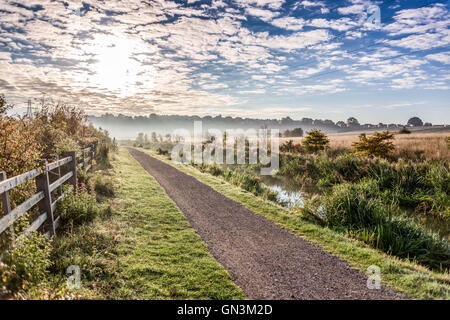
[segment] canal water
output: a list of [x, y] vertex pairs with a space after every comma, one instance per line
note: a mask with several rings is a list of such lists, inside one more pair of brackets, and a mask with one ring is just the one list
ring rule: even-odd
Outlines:
[[[262, 176], [261, 179], [262, 183], [272, 191], [277, 192], [277, 202], [282, 205], [289, 208], [294, 207], [302, 208], [306, 200], [310, 198], [317, 190], [304, 190], [305, 188], [298, 184], [293, 180], [289, 178], [274, 176]], [[413, 210], [403, 211], [403, 217], [414, 221], [429, 231], [439, 234], [440, 237], [448, 241], [450, 240], [450, 225], [449, 220], [432, 214], [420, 214]]]

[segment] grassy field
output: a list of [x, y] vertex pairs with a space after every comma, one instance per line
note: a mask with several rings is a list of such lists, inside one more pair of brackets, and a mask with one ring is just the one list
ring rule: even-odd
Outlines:
[[[396, 148], [394, 152], [393, 157], [397, 159], [401, 158], [405, 159], [414, 160], [422, 157], [425, 159], [430, 159], [450, 160], [450, 151], [445, 140], [446, 137], [450, 136], [450, 129], [446, 132], [422, 132], [407, 134], [395, 134], [394, 144]], [[330, 142], [330, 150], [335, 152], [342, 151], [351, 151], [352, 147], [352, 143], [358, 141], [358, 134], [352, 133], [348, 133], [344, 134], [328, 135]], [[296, 143], [301, 143], [303, 138], [280, 138], [280, 144], [281, 144], [288, 140], [292, 140]]]
[[221, 178], [204, 173], [189, 165], [174, 165], [167, 157], [161, 156], [150, 150], [142, 150], [176, 167], [182, 171], [195, 177], [202, 182], [212, 187], [226, 196], [240, 203], [249, 209], [317, 245], [329, 252], [346, 261], [355, 268], [365, 272], [370, 265], [378, 265], [381, 269], [383, 283], [412, 298], [421, 299], [450, 299], [450, 278], [448, 273], [433, 272], [427, 268], [406, 260], [397, 258], [370, 247], [361, 241], [347, 237], [345, 234], [335, 232], [328, 228], [319, 226], [307, 220], [299, 213], [282, 207], [270, 201], [265, 200], [228, 183]]

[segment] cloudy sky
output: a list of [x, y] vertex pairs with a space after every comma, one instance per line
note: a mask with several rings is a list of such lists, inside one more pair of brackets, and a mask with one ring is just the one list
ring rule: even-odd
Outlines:
[[[193, 0], [173, 1], [151, 0], [106, 0], [102, 1], [52, 0], [0, 0], [0, 91], [21, 110], [29, 99], [45, 97], [83, 106], [88, 113], [100, 114], [105, 112], [142, 115], [153, 113], [173, 114], [224, 115], [264, 118], [277, 118], [289, 116], [295, 119], [306, 117], [340, 120], [355, 116], [362, 122], [404, 123], [410, 116], [419, 116], [434, 123], [450, 123], [450, 5], [448, 1], [422, 0], [325, 0], [321, 1], [257, 0]], [[381, 25], [377, 24], [378, 11], [381, 16]]]

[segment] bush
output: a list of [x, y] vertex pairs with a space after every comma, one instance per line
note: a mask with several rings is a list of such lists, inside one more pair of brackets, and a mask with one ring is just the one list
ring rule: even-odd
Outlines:
[[448, 243], [436, 235], [430, 234], [409, 220], [396, 217], [397, 205], [393, 203], [386, 205], [382, 198], [382, 193], [378, 186], [378, 182], [374, 180], [366, 180], [356, 184], [345, 184], [334, 187], [332, 193], [321, 198], [316, 197], [305, 205], [303, 212], [323, 224], [336, 230], [345, 231], [376, 248], [393, 255], [403, 258], [414, 259], [419, 263], [435, 269], [449, 270], [450, 266], [450, 252]]
[[108, 269], [103, 255], [113, 253], [116, 242], [112, 236], [103, 234], [90, 226], [82, 225], [76, 231], [72, 233], [70, 237], [60, 237], [54, 240], [53, 249], [51, 253], [51, 260], [54, 261], [50, 269], [51, 272], [57, 274], [65, 274], [66, 268], [71, 265], [78, 265], [82, 270], [82, 278], [90, 281], [101, 278], [105, 276], [103, 270]]
[[404, 126], [399, 132], [399, 134], [411, 134], [411, 131], [409, 130]]
[[98, 145], [97, 149], [96, 160], [99, 165], [104, 168], [111, 168], [110, 160], [109, 157], [111, 150], [111, 145], [103, 142]]
[[288, 140], [280, 146], [280, 150], [281, 152], [296, 153], [300, 153], [301, 151], [301, 145], [299, 144], [295, 144], [294, 145], [293, 140]]
[[161, 149], [159, 146], [156, 150], [157, 154], [160, 155], [168, 155], [169, 152], [166, 150]]
[[283, 134], [284, 137], [303, 137], [303, 129], [301, 128], [296, 128], [292, 130], [286, 130]]
[[47, 274], [47, 270], [51, 264], [50, 255], [52, 248], [51, 243], [45, 235], [34, 232], [30, 233], [18, 240], [14, 248], [5, 252], [3, 258], [4, 265], [0, 263], [0, 281], [9, 291], [16, 292], [19, 290], [25, 290], [31, 286], [35, 286], [45, 279]]
[[109, 180], [105, 180], [99, 177], [95, 180], [94, 189], [97, 194], [98, 195], [106, 197], [114, 197], [115, 194], [113, 185], [111, 181]]
[[60, 156], [64, 154], [65, 152], [74, 151], [77, 153], [81, 151], [80, 147], [76, 141], [69, 137], [65, 137], [65, 138], [55, 143], [55, 147], [54, 156]]
[[223, 170], [219, 167], [216, 165], [211, 165], [209, 166], [208, 167], [207, 172], [215, 176], [218, 176], [223, 175]]
[[364, 133], [359, 136], [359, 141], [352, 144], [352, 146], [356, 154], [365, 156], [374, 157], [381, 157], [385, 158], [389, 157], [395, 148], [391, 140], [393, 139], [393, 134], [390, 134], [387, 130], [381, 133], [375, 132], [373, 136], [369, 137]]
[[307, 152], [317, 153], [317, 152], [325, 150], [329, 143], [329, 139], [328, 139], [326, 134], [319, 130], [313, 130], [308, 132], [305, 138], [303, 139], [302, 144], [304, 148]]
[[68, 224], [76, 226], [86, 222], [90, 222], [98, 215], [99, 211], [96, 201], [95, 197], [84, 191], [75, 194], [71, 193], [67, 194], [65, 198], [58, 203], [57, 207], [57, 211], [61, 216], [62, 224], [63, 226]]

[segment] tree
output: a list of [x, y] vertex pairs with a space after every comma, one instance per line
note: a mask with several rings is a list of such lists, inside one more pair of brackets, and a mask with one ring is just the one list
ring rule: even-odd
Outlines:
[[136, 146], [141, 147], [143, 147], [145, 141], [144, 134], [145, 133], [138, 133], [138, 135], [136, 139]]
[[153, 143], [157, 143], [158, 142], [157, 137], [157, 136], [156, 132], [152, 132], [151, 136], [151, 140]]
[[289, 116], [286, 117], [281, 119], [281, 124], [283, 125], [290, 124], [294, 122]]
[[308, 125], [312, 125], [314, 120], [310, 118], [302, 118], [301, 120], [302, 124]]
[[343, 128], [347, 126], [345, 122], [342, 121], [338, 121], [336, 124], [338, 127]]
[[418, 117], [413, 117], [408, 120], [407, 125], [412, 126], [423, 126], [423, 121]]
[[319, 151], [325, 150], [329, 143], [329, 139], [328, 139], [326, 134], [319, 130], [313, 130], [308, 132], [305, 138], [303, 139], [302, 144], [304, 148], [307, 152], [311, 152], [315, 153]]
[[296, 153], [300, 153], [301, 151], [301, 145], [299, 144], [294, 144], [293, 140], [289, 140], [280, 146], [280, 150], [281, 152]]
[[387, 131], [381, 133], [375, 132], [373, 136], [367, 137], [364, 133], [359, 136], [359, 141], [352, 144], [354, 151], [357, 155], [362, 155], [372, 157], [388, 157], [395, 148], [391, 140], [395, 139], [392, 134]]
[[303, 129], [301, 128], [296, 128], [292, 130], [286, 130], [283, 135], [285, 136], [283, 137], [302, 137], [303, 135]]
[[347, 119], [347, 124], [349, 127], [354, 126], [358, 126], [360, 125], [358, 120], [354, 117], [351, 117]]

